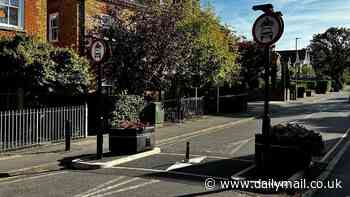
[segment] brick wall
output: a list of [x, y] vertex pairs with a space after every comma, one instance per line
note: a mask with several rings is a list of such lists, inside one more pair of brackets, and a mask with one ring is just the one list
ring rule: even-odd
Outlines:
[[[59, 47], [70, 47], [78, 50], [80, 45], [85, 42], [85, 36], [95, 29], [94, 28], [98, 20], [96, 20], [96, 16], [100, 16], [102, 14], [108, 14], [112, 10], [117, 11], [126, 8], [132, 8], [134, 5], [125, 3], [125, 2], [129, 0], [59, 0], [48, 0], [47, 11], [47, 17], [48, 19], [50, 14], [58, 12], [59, 14], [60, 26], [59, 41], [53, 44]], [[84, 51], [84, 47], [80, 48], [80, 52]], [[49, 34], [47, 31], [47, 38]], [[47, 26], [49, 25], [47, 22]]]
[[[49, 28], [49, 18], [50, 14], [57, 13], [59, 13], [59, 31], [58, 42], [54, 43], [53, 44], [59, 47], [70, 47], [76, 49], [77, 49], [78, 45], [78, 1], [74, 0], [48, 0], [47, 15], [48, 18], [47, 25]], [[47, 38], [49, 34], [49, 31], [47, 31]]]
[[13, 29], [7, 29], [0, 27], [0, 37], [11, 37], [19, 33], [25, 33], [29, 35], [33, 36], [41, 40], [46, 40], [46, 11], [47, 5], [46, 0], [25, 0], [24, 3], [24, 31], [20, 31]]

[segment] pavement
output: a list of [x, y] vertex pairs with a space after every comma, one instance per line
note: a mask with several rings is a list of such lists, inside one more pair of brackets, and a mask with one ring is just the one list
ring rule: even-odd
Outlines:
[[[65, 143], [45, 145], [28, 149], [21, 150], [3, 153], [0, 154], [0, 177], [8, 177], [29, 174], [33, 174], [63, 169], [62, 162], [70, 158], [78, 158], [82, 156], [92, 155], [96, 153], [96, 137], [94, 136], [87, 137], [89, 138], [72, 141], [71, 151], [65, 151]], [[252, 117], [247, 114], [240, 114], [232, 117], [210, 116], [206, 116], [192, 120], [190, 120], [180, 124], [167, 124], [166, 126], [156, 129], [156, 133], [157, 145], [176, 140], [179, 138], [194, 135], [196, 135], [216, 129], [226, 127], [239, 122], [252, 119]], [[103, 152], [107, 153], [109, 152], [108, 137], [107, 133], [104, 137]], [[117, 156], [113, 159], [125, 160], [128, 161], [127, 156]]]
[[[157, 146], [161, 149], [161, 153], [156, 154], [107, 168], [87, 171], [77, 170], [61, 169], [43, 173], [18, 176], [0, 179], [0, 194], [4, 196], [74, 196], [78, 197], [99, 196], [210, 196], [287, 196], [289, 193], [266, 193], [249, 189], [232, 190], [220, 188], [220, 181], [229, 180], [233, 177], [239, 179], [254, 177], [254, 156], [255, 152], [254, 141], [255, 134], [261, 131], [261, 121], [258, 117], [262, 111], [262, 102], [249, 103], [249, 113], [238, 115], [223, 115], [211, 116], [181, 124], [172, 125], [161, 128], [156, 131], [158, 142]], [[347, 130], [350, 126], [350, 105], [347, 100], [348, 92], [321, 95], [285, 104], [271, 103], [272, 124], [277, 124], [283, 122], [298, 122], [321, 133], [326, 142], [328, 152], [332, 150], [337, 146], [336, 150], [342, 150], [346, 144], [346, 140], [342, 140]], [[0, 159], [0, 169], [15, 169], [25, 167], [23, 163], [46, 158], [54, 162], [66, 157], [84, 153], [95, 153], [95, 143], [89, 144], [89, 139], [73, 144], [71, 152], [67, 153], [63, 151], [63, 145], [59, 145], [50, 152], [46, 147], [37, 154], [23, 153], [12, 154]], [[186, 148], [186, 142], [190, 142], [190, 162], [184, 163]], [[209, 181], [216, 181], [215, 187], [204, 187]], [[343, 173], [347, 168], [343, 165]], [[340, 139], [345, 143], [339, 144]], [[343, 151], [345, 155], [349, 151]], [[285, 179], [291, 178], [286, 175]], [[336, 156], [339, 151], [335, 151]], [[252, 116], [257, 118], [248, 118]]]

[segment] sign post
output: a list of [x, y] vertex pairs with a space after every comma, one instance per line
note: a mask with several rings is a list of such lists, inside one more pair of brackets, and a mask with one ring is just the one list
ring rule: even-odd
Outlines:
[[102, 98], [102, 64], [105, 60], [107, 56], [107, 44], [102, 40], [96, 40], [92, 42], [90, 50], [90, 54], [92, 59], [98, 70], [98, 85], [97, 89], [98, 103], [98, 108], [97, 113], [98, 121], [97, 142], [97, 159], [102, 159], [103, 155], [103, 121], [104, 123], [103, 116], [102, 107], [103, 103]]
[[265, 75], [264, 73], [265, 86], [264, 112], [263, 118], [262, 135], [268, 139], [270, 135], [271, 123], [269, 112], [270, 88], [270, 72], [271, 52], [271, 48], [281, 37], [283, 33], [284, 29], [284, 23], [282, 18], [282, 14], [279, 12], [274, 12], [272, 4], [266, 4], [262, 5], [253, 6], [253, 10], [260, 10], [264, 12], [255, 22], [253, 26], [252, 32], [254, 40], [261, 46], [264, 47], [265, 59]]

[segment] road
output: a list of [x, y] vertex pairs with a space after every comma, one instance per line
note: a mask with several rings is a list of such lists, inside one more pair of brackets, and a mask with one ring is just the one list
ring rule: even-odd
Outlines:
[[[256, 119], [235, 125], [229, 128], [217, 129], [191, 136], [167, 141], [159, 144], [162, 153], [110, 168], [87, 171], [77, 171], [65, 170], [43, 174], [5, 179], [0, 179], [0, 196], [9, 197], [68, 196], [81, 197], [98, 196], [102, 197], [109, 196], [152, 196], [156, 197], [175, 196], [254, 196], [256, 195], [248, 192], [235, 192], [216, 190], [205, 190], [204, 182], [207, 178], [228, 179], [232, 177], [246, 177], [254, 170], [254, 135], [261, 131], [261, 119]], [[341, 138], [350, 126], [350, 105], [347, 101], [348, 95], [344, 93], [333, 93], [323, 97], [302, 102], [295, 102], [288, 104], [272, 104], [272, 123], [289, 122], [293, 121], [301, 123], [310, 128], [321, 132], [329, 150]], [[190, 142], [191, 165], [184, 165], [180, 163], [184, 158], [186, 141]], [[250, 103], [251, 112], [257, 115], [262, 114], [262, 102]], [[345, 165], [343, 169], [349, 169]]]

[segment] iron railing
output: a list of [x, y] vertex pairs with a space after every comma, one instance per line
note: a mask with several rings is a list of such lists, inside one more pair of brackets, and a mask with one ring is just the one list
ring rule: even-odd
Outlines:
[[71, 121], [71, 137], [74, 139], [83, 138], [87, 137], [88, 109], [86, 104], [84, 105], [74, 106], [52, 107], [48, 108], [26, 109], [14, 110], [0, 111], [0, 152], [14, 150], [43, 144], [59, 142], [65, 140], [65, 121]]
[[183, 98], [182, 97], [180, 106], [179, 107], [177, 99], [172, 99], [163, 101], [163, 105], [165, 114], [165, 121], [169, 121], [174, 122], [179, 121], [185, 119], [192, 118], [196, 116], [200, 116], [204, 114], [204, 97], [200, 97], [196, 98], [194, 97], [190, 97], [192, 98]]

